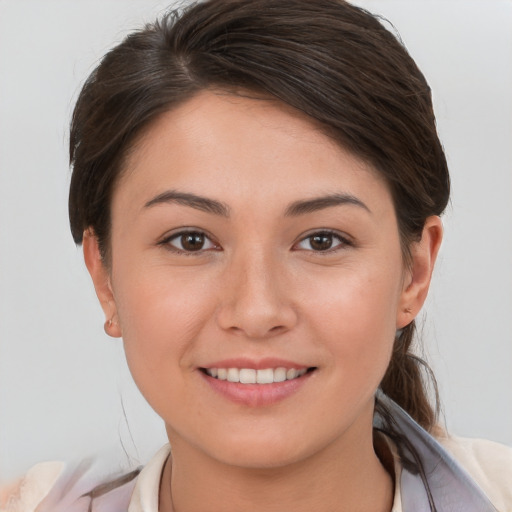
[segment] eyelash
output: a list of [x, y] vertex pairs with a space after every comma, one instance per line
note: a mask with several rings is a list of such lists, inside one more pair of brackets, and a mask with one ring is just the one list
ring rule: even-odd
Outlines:
[[[163, 246], [170, 251], [182, 255], [190, 256], [201, 255], [208, 251], [215, 250], [221, 250], [219, 245], [213, 241], [209, 235], [203, 231], [198, 229], [183, 230], [166, 237], [157, 244]], [[303, 237], [292, 246], [295, 247], [300, 244], [315, 237], [327, 236], [333, 239], [337, 239], [340, 243], [333, 248], [329, 248], [325, 250], [303, 249], [297, 249], [300, 250], [309, 251], [318, 254], [332, 254], [344, 247], [350, 247], [354, 245], [347, 237], [334, 230], [323, 229], [311, 233]], [[213, 246], [205, 249], [201, 248], [197, 250], [188, 250], [177, 248], [170, 243], [187, 235], [198, 235], [209, 241]]]
[[[192, 256], [203, 255], [205, 251], [215, 250], [219, 250], [220, 248], [216, 242], [212, 241], [212, 237], [210, 236], [202, 230], [198, 229], [187, 229], [178, 232], [166, 237], [157, 244], [163, 246], [171, 252], [182, 255], [188, 256]], [[207, 239], [213, 247], [205, 249], [202, 248], [197, 250], [188, 250], [181, 249], [172, 245], [171, 241], [179, 239], [187, 235], [198, 235], [204, 238], [205, 242]]]
[[302, 249], [304, 250], [314, 252], [315, 254], [319, 254], [323, 255], [335, 253], [345, 247], [351, 247], [355, 244], [347, 237], [336, 231], [327, 229], [315, 231], [301, 238], [294, 246], [294, 247], [303, 242], [307, 240], [310, 240], [315, 237], [324, 236], [332, 237], [332, 240], [337, 239], [340, 243], [332, 248], [324, 250]]

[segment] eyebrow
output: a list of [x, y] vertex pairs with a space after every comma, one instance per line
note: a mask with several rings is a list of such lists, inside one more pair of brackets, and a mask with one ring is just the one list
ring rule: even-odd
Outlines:
[[[145, 203], [144, 207], [149, 208], [156, 205], [174, 203], [179, 204], [224, 217], [230, 217], [230, 208], [226, 204], [216, 200], [190, 193], [180, 192], [174, 190], [170, 190], [162, 193]], [[371, 210], [359, 199], [353, 195], [342, 193], [337, 193], [305, 200], [300, 200], [292, 203], [285, 209], [285, 216], [298, 216], [337, 206], [348, 205], [358, 206], [371, 214]]]
[[332, 207], [346, 205], [351, 205], [359, 207], [365, 210], [369, 213], [372, 213], [368, 206], [355, 196], [343, 193], [338, 193], [305, 200], [296, 201], [287, 208], [285, 212], [285, 216], [299, 216]]
[[149, 208], [158, 204], [173, 203], [179, 204], [224, 217], [229, 217], [230, 211], [228, 206], [221, 202], [194, 194], [181, 192], [171, 190], [161, 193], [152, 199], [145, 204], [145, 208]]

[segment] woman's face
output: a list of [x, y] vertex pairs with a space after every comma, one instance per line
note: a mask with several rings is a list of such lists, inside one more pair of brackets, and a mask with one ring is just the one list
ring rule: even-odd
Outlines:
[[394, 208], [387, 185], [363, 162], [335, 144], [310, 121], [278, 102], [203, 92], [176, 109], [161, 116], [146, 133], [128, 160], [126, 172], [116, 187], [112, 205], [112, 264], [108, 280], [113, 296], [105, 307], [120, 327], [131, 372], [143, 395], [166, 423], [171, 443], [226, 463], [248, 467], [279, 466], [309, 457], [329, 446], [353, 446], [370, 433], [374, 393], [389, 363], [396, 329], [411, 320], [404, 317], [410, 273], [404, 269]]

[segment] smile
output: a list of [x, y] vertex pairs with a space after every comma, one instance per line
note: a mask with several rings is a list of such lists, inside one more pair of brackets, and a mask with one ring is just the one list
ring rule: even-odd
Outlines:
[[305, 368], [300, 369], [279, 367], [277, 368], [256, 369], [248, 368], [208, 368], [202, 369], [206, 374], [218, 380], [244, 384], [270, 384], [283, 382], [289, 380], [293, 380], [301, 377], [309, 370]]
[[251, 407], [261, 407], [270, 406], [292, 396], [305, 386], [312, 375], [316, 373], [317, 367], [306, 367], [289, 363], [268, 360], [250, 364], [246, 361], [227, 360], [214, 366], [198, 368], [205, 381], [215, 393], [239, 405]]

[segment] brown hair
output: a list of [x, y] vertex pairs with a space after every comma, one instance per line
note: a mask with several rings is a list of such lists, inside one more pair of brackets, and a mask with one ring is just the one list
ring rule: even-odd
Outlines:
[[[393, 197], [405, 261], [411, 243], [420, 239], [426, 217], [443, 213], [449, 198], [449, 178], [445, 156], [437, 134], [430, 89], [424, 77], [402, 44], [371, 13], [340, 0], [213, 0], [194, 4], [183, 10], [170, 12], [160, 20], [132, 34], [108, 53], [84, 84], [73, 114], [70, 139], [70, 160], [73, 167], [69, 200], [71, 230], [76, 243], [81, 243], [84, 229], [93, 228], [106, 263], [109, 259], [110, 201], [114, 185], [123, 169], [123, 162], [135, 139], [158, 116], [207, 88], [254, 92], [278, 99], [317, 121], [338, 143], [369, 163], [385, 178]], [[413, 322], [402, 330], [395, 343], [395, 349], [381, 388], [425, 428], [431, 429], [436, 419], [437, 391], [434, 411], [430, 403], [421, 368], [424, 363], [410, 351], [415, 329]]]

